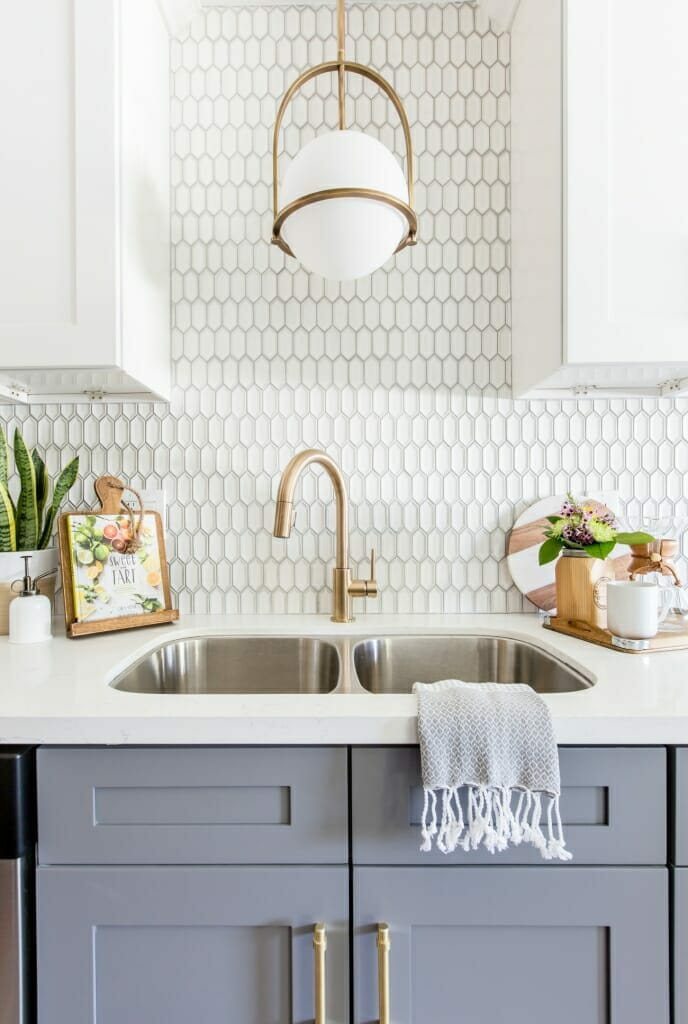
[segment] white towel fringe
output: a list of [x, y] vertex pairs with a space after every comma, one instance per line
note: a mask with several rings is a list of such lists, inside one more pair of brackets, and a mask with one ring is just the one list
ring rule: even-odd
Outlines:
[[[442, 801], [441, 815], [438, 823], [436, 790], [424, 789], [421, 852], [431, 852], [434, 838], [438, 850], [447, 855], [459, 847], [465, 851], [476, 850], [482, 845], [492, 854], [505, 850], [509, 844], [517, 846], [524, 842], [534, 846], [545, 860], [571, 861], [572, 855], [566, 848], [561, 820], [559, 795], [544, 794], [546, 805], [544, 831], [542, 802], [543, 794], [527, 790], [516, 790], [505, 787], [468, 786], [440, 789]], [[465, 818], [461, 796], [462, 787], [466, 792], [466, 813]]]

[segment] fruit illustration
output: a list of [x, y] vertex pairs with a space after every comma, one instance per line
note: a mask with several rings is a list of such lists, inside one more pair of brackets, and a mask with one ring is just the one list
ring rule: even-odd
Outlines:
[[101, 574], [111, 552], [110, 541], [110, 535], [119, 536], [119, 531], [113, 523], [107, 523], [103, 526], [96, 515], [89, 515], [74, 524], [74, 541], [76, 561], [80, 565], [88, 568], [87, 574], [89, 579], [94, 580]]
[[162, 603], [157, 598], [145, 597], [140, 594], [134, 594], [134, 600], [145, 612], [150, 613], [158, 611], [162, 609]]
[[[120, 607], [130, 613], [132, 601], [144, 614], [162, 610], [163, 602], [154, 594], [161, 591], [162, 581], [161, 565], [157, 550], [156, 533], [148, 525], [139, 531], [137, 521], [135, 543], [131, 522], [128, 516], [122, 515], [114, 517], [103, 514], [78, 517], [73, 520], [73, 551], [77, 574], [76, 598], [82, 620], [95, 614], [105, 617], [116, 613]], [[132, 585], [142, 587], [143, 593], [131, 594]], [[105, 572], [109, 564], [112, 572]], [[127, 555], [120, 561], [119, 555]]]

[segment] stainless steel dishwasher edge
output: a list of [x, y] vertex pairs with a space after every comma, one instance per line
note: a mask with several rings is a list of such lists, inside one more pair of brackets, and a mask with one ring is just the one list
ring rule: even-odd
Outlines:
[[0, 747], [0, 1024], [35, 1024], [35, 843], [36, 839], [35, 804], [35, 749], [26, 747]]

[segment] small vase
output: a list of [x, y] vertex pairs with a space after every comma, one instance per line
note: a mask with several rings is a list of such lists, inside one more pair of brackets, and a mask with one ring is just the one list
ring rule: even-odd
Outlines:
[[606, 595], [607, 583], [614, 578], [613, 570], [608, 561], [590, 557], [582, 550], [565, 549], [558, 560], [555, 569], [557, 609], [557, 616], [564, 619], [588, 623], [602, 629], [606, 629]]

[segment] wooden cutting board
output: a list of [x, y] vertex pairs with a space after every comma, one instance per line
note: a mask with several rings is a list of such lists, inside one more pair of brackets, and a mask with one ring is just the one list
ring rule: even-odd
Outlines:
[[639, 647], [632, 647], [632, 641], [615, 640], [609, 630], [596, 627], [588, 623], [553, 617], [544, 622], [544, 627], [562, 634], [625, 653], [638, 654], [644, 654], [663, 651], [674, 651], [688, 649], [688, 631], [659, 633], [653, 638], [644, 642], [645, 646]]
[[[559, 514], [567, 495], [555, 495], [539, 500], [518, 517], [507, 539], [507, 564], [515, 586], [538, 608], [550, 612], [556, 609], [555, 568], [556, 560], [544, 566], [538, 565], [538, 551], [544, 540], [544, 530], [548, 527], [547, 516]], [[614, 556], [609, 559], [617, 579], [626, 578], [627, 568], [631, 557], [629, 547], [619, 545], [614, 550]], [[589, 493], [583, 500], [592, 502], [618, 513], [619, 497], [617, 492], [609, 491]]]

